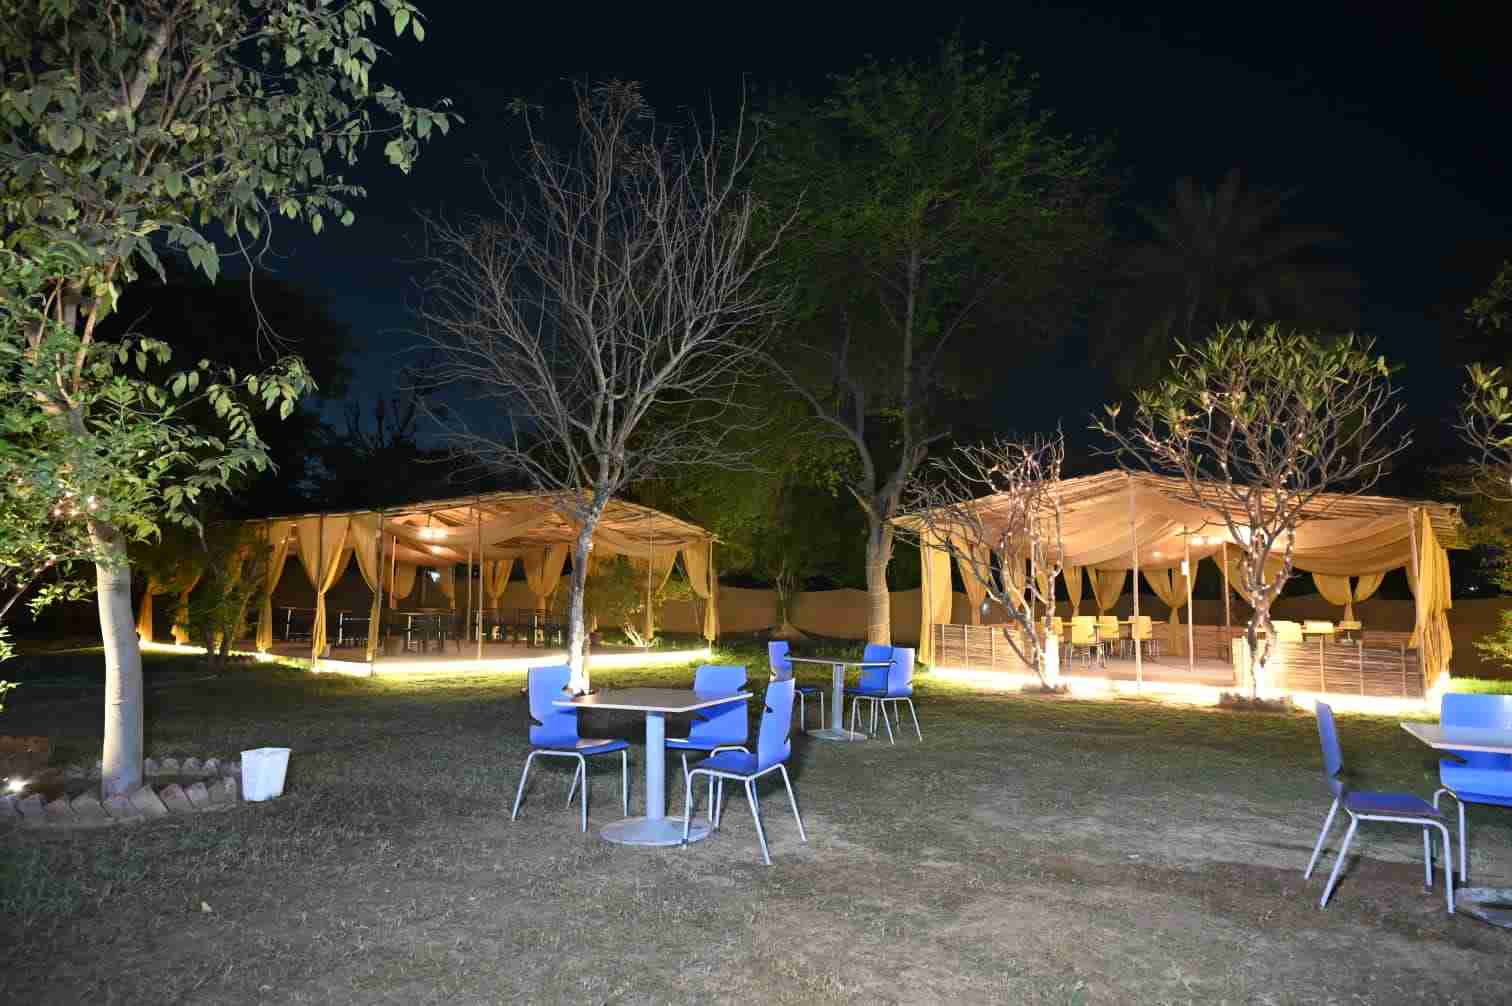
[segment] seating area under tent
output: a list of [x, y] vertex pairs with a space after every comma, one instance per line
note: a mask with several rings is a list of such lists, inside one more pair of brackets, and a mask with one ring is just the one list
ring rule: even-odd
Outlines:
[[[358, 673], [518, 668], [566, 658], [565, 604], [572, 546], [580, 530], [559, 493], [497, 492], [470, 497], [422, 502], [385, 509], [304, 514], [249, 522], [269, 550], [267, 582], [249, 649], [310, 660], [320, 669]], [[654, 509], [617, 499], [609, 503], [593, 533], [593, 561], [624, 555], [645, 575], [648, 594], [661, 589], [680, 559], [692, 592], [704, 601], [703, 637], [711, 641], [718, 633], [717, 586], [711, 532]], [[589, 649], [592, 666], [688, 661], [707, 654], [707, 646], [653, 649], [599, 645]], [[309, 608], [275, 605], [274, 598], [292, 563], [301, 569], [314, 589]], [[359, 571], [368, 606], [334, 610], [327, 595], [351, 565]], [[651, 606], [647, 604], [643, 635], [652, 636]], [[513, 575], [518, 563], [525, 583]]]
[[[1202, 505], [1184, 480], [1150, 474], [1115, 471], [1061, 481], [1064, 596], [1055, 613], [1065, 630], [1059, 664], [1061, 674], [1160, 690], [1187, 687], [1228, 690], [1248, 687], [1245, 629], [1250, 611], [1241, 586], [1242, 549], [1224, 521]], [[1447, 673], [1452, 655], [1447, 614], [1452, 605], [1447, 549], [1464, 547], [1464, 524], [1456, 505], [1369, 495], [1322, 494], [1311, 501], [1295, 534], [1293, 576], [1309, 576], [1319, 593], [1340, 612], [1337, 620], [1300, 624], [1278, 619], [1266, 674], [1268, 691], [1284, 694], [1322, 694], [1422, 701]], [[986, 588], [971, 575], [961, 572], [970, 612], [970, 624], [951, 624], [951, 552], [939, 546], [923, 549], [921, 658], [939, 671], [1029, 673], [1004, 635], [1014, 631], [1005, 612], [985, 602]], [[1416, 604], [1413, 631], [1385, 631], [1358, 622], [1353, 606], [1374, 594], [1388, 571], [1404, 568]], [[1201, 561], [1213, 561], [1223, 577], [1222, 624], [1193, 624], [1192, 582]], [[1102, 618], [1093, 642], [1072, 649], [1071, 618], [1095, 613]], [[1153, 592], [1169, 615], [1162, 625], [1140, 611], [1140, 589], [1129, 589], [1130, 579]], [[993, 555], [995, 575], [1022, 578], [1033, 574], [1021, 557]], [[995, 496], [972, 502], [991, 539]], [[969, 544], [955, 541], [956, 550], [965, 554]]]

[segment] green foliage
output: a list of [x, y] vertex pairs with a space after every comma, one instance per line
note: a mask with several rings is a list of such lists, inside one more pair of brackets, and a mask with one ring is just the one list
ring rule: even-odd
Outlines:
[[[602, 627], [613, 626], [639, 629], [644, 619], [647, 599], [647, 570], [644, 562], [637, 564], [624, 555], [616, 555], [606, 560], [593, 563], [586, 580], [584, 599], [585, 618], [590, 624], [595, 621]], [[657, 615], [668, 600], [686, 600], [694, 596], [686, 581], [673, 574], [652, 594], [653, 615]]]
[[[364, 194], [341, 173], [376, 138], [390, 162], [407, 172], [430, 131], [447, 132], [455, 116], [411, 105], [393, 87], [369, 85], [381, 51], [372, 35], [380, 5], [370, 0], [350, 2], [215, 0], [9, 0], [0, 4], [0, 149], [4, 152], [6, 196], [0, 205], [7, 246], [28, 259], [58, 251], [66, 260], [65, 275], [78, 293], [110, 307], [142, 263], [161, 272], [160, 250], [176, 249], [213, 280], [220, 258], [205, 229], [216, 223], [237, 241], [259, 240], [275, 215], [304, 221], [318, 234], [326, 219], [351, 222], [349, 201]], [[418, 11], [406, 0], [381, 0], [396, 30], [424, 38]]]
[[1503, 667], [1512, 668], [1512, 609], [1499, 613], [1499, 627], [1496, 631], [1476, 639], [1473, 644], [1483, 658], [1494, 661]]
[[[755, 173], [755, 185], [775, 208], [799, 205], [799, 218], [782, 250], [781, 269], [796, 294], [799, 338], [832, 337], [848, 325], [858, 345], [850, 361], [871, 379], [869, 409], [920, 408], [922, 402], [900, 402], [899, 382], [950, 379], [967, 386], [977, 386], [981, 369], [970, 366], [968, 349], [991, 337], [1056, 339], [1076, 298], [1065, 295], [1064, 280], [1097, 256], [1106, 237], [1103, 212], [1110, 190], [1106, 147], [1057, 132], [1049, 114], [1036, 108], [1037, 79], [1010, 56], [997, 61], [952, 39], [931, 62], [886, 64], [872, 59], [851, 73], [835, 76], [831, 95], [815, 107], [792, 98], [775, 104], [768, 114], [771, 129]], [[900, 355], [899, 336], [916, 337], [912, 358]], [[958, 357], [943, 347], [952, 341], [960, 345]], [[910, 291], [911, 269], [919, 280]]]
[[264, 536], [236, 523], [222, 523], [207, 529], [203, 539], [203, 574], [189, 599], [186, 626], [190, 638], [203, 646], [213, 659], [218, 654], [223, 657], [231, 644], [244, 637], [248, 610], [260, 601], [265, 590], [271, 547]]
[[1336, 332], [1358, 327], [1359, 281], [1350, 269], [1318, 253], [1339, 243], [1337, 235], [1316, 227], [1293, 225], [1285, 215], [1293, 193], [1245, 187], [1236, 168], [1212, 190], [1202, 189], [1191, 177], [1180, 180], [1173, 188], [1168, 204], [1159, 208], [1138, 208], [1148, 236], [1121, 251], [1097, 329], [1099, 350], [1121, 382], [1132, 388], [1155, 378], [1177, 341], [1189, 344], [1216, 327], [1243, 317]]
[[1503, 264], [1487, 291], [1474, 299], [1466, 311], [1467, 318], [1481, 327], [1497, 330], [1503, 329], [1512, 310], [1512, 259]]

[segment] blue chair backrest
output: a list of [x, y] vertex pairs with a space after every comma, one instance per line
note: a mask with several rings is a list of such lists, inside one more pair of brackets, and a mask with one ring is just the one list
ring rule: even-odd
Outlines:
[[912, 680], [915, 663], [915, 652], [914, 648], [895, 647], [893, 653], [892, 664], [887, 670], [887, 690], [889, 695], [900, 696], [908, 696], [912, 694]]
[[1341, 775], [1343, 768], [1342, 754], [1331, 707], [1327, 703], [1319, 702], [1315, 706], [1322, 751], [1326, 781], [1330, 789], [1336, 797], [1343, 794], [1344, 787]]
[[531, 743], [536, 746], [573, 746], [578, 738], [578, 709], [554, 706], [553, 702], [565, 696], [571, 673], [568, 665], [529, 668], [527, 681], [529, 709], [532, 722], [529, 731]]
[[783, 640], [779, 641], [769, 641], [768, 648], [769, 662], [773, 678], [780, 678], [791, 677], [793, 672], [793, 665], [789, 659], [790, 645], [788, 641]]
[[757, 771], [761, 771], [787, 759], [791, 751], [790, 736], [795, 693], [795, 682], [789, 678], [771, 682], [767, 687], [764, 709], [760, 725], [757, 746]]
[[[748, 710], [745, 702], [741, 701], [696, 711], [689, 733], [689, 739], [719, 745], [745, 743], [748, 731]], [[740, 691], [747, 683], [747, 672], [744, 666], [722, 665], [702, 665], [695, 671], [694, 691], [701, 694], [726, 694]]]
[[[883, 690], [887, 688], [890, 668], [861, 668], [859, 684], [861, 688], [872, 690]], [[884, 661], [893, 661], [895, 648], [888, 644], [867, 644], [863, 650], [863, 662]]]
[[[1447, 693], [1441, 699], [1440, 725], [1498, 729], [1512, 729], [1512, 695]], [[1478, 768], [1512, 770], [1512, 755], [1484, 752], [1456, 751], [1450, 752], [1472, 766]]]

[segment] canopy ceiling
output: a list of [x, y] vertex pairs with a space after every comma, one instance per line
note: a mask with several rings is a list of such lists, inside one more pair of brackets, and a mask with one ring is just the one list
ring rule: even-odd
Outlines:
[[[1179, 566], [1189, 545], [1192, 559], [1208, 558], [1228, 544], [1237, 545], [1225, 523], [1201, 503], [1184, 480], [1145, 473], [1115, 471], [1061, 481], [1063, 560], [1069, 566], [1127, 569], [1132, 567], [1137, 543], [1139, 568], [1158, 569]], [[1323, 494], [1312, 500], [1304, 512], [1308, 515], [1296, 532], [1295, 565], [1302, 570], [1334, 575], [1355, 575], [1385, 571], [1409, 564], [1412, 548], [1409, 516], [1415, 511], [1425, 514], [1441, 547], [1464, 548], [1464, 525], [1457, 505], [1366, 495]], [[989, 532], [995, 534], [994, 513], [1008, 510], [1004, 496], [986, 496], [971, 503]], [[918, 527], [920, 519], [914, 514], [896, 519], [901, 525]]]
[[[479, 541], [483, 560], [520, 558], [553, 545], [569, 545], [576, 540], [577, 525], [565, 515], [567, 498], [561, 493], [501, 492], [471, 497], [421, 502], [377, 510], [335, 511], [270, 518], [267, 524], [292, 536], [294, 523], [323, 517], [338, 523], [348, 518], [355, 533], [377, 534], [380, 523], [386, 547], [397, 561], [436, 568], [478, 559]], [[665, 554], [712, 541], [714, 535], [702, 528], [649, 507], [616, 499], [610, 501], [593, 535], [595, 554], [623, 554], [636, 558]], [[291, 552], [298, 553], [298, 537], [290, 543]]]

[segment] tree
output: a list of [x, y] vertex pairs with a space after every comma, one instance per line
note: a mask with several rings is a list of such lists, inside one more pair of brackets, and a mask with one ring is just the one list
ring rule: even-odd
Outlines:
[[1247, 629], [1252, 697], [1259, 695], [1272, 638], [1269, 610], [1292, 573], [1296, 528], [1317, 515], [1316, 500], [1323, 493], [1359, 494], [1375, 484], [1391, 460], [1410, 445], [1410, 434], [1395, 434], [1392, 427], [1402, 411], [1386, 360], [1372, 352], [1372, 343], [1349, 337], [1330, 340], [1269, 325], [1259, 329], [1244, 322], [1222, 326], [1204, 342], [1190, 348], [1179, 344], [1165, 380], [1134, 395], [1133, 416], [1120, 427], [1121, 406], [1108, 405], [1106, 418], [1092, 425], [1114, 442], [1110, 452], [1125, 465], [1180, 478], [1196, 502], [1242, 547], [1240, 587], [1254, 607]]
[[247, 611], [257, 603], [267, 588], [266, 581], [271, 549], [265, 536], [237, 522], [223, 522], [208, 528], [199, 542], [202, 551], [204, 572], [189, 600], [186, 613], [188, 634], [206, 650], [208, 664], [214, 669], [222, 668], [228, 659], [231, 644], [244, 637]]
[[733, 392], [757, 367], [765, 330], [781, 303], [757, 278], [782, 236], [781, 226], [761, 245], [749, 241], [755, 199], [739, 183], [755, 139], [740, 123], [727, 139], [694, 128], [685, 141], [659, 126], [634, 83], [576, 84], [577, 146], [558, 152], [539, 140], [530, 124], [521, 191], [500, 198], [497, 218], [428, 222], [433, 273], [425, 288], [422, 338], [438, 355], [424, 386], [465, 388], [501, 418], [494, 427], [480, 425], [460, 408], [441, 418], [450, 446], [484, 470], [528, 480], [576, 526], [568, 611], [568, 648], [574, 689], [587, 689], [583, 594], [595, 528], [610, 499], [632, 483], [684, 465], [739, 463], [729, 441], [732, 424], [757, 421], [748, 411], [733, 412]]
[[1064, 437], [1057, 435], [1019, 440], [999, 438], [983, 445], [964, 445], [932, 463], [909, 483], [906, 500], [907, 515], [903, 525], [922, 548], [940, 548], [949, 551], [962, 575], [981, 585], [987, 599], [1004, 607], [1018, 631], [1004, 634], [1011, 648], [1036, 674], [1044, 687], [1053, 686], [1059, 662], [1050, 659], [1049, 646], [1054, 638], [1055, 585], [1063, 567], [1061, 473], [1064, 460]]
[[[423, 411], [421, 395], [412, 390], [402, 390], [387, 396], [375, 396], [366, 410], [360, 396], [346, 402], [343, 431], [325, 428], [317, 449], [316, 495], [329, 507], [354, 509], [454, 495], [445, 449], [421, 447], [417, 423]], [[445, 414], [439, 403], [427, 406], [434, 413]], [[405, 472], [404, 480], [395, 480], [394, 472]], [[412, 383], [411, 378], [401, 375], [401, 383]]]
[[[159, 384], [145, 375], [170, 360], [167, 344], [145, 337], [102, 342], [100, 325], [144, 268], [161, 274], [163, 253], [181, 254], [212, 280], [220, 269], [213, 228], [219, 228], [249, 257], [276, 215], [304, 220], [318, 233], [327, 218], [351, 222], [350, 203], [363, 192], [330, 168], [353, 163], [376, 136], [391, 163], [406, 171], [430, 131], [448, 129], [448, 114], [410, 106], [393, 88], [369, 86], [380, 51], [369, 34], [379, 14], [374, 0], [262, 2], [245, 0], [6, 0], [0, 8], [0, 163], [6, 363], [25, 397], [4, 402], [30, 431], [24, 447], [88, 533], [106, 657], [106, 702], [103, 789], [108, 796], [140, 785], [142, 700], [140, 659], [131, 610], [127, 545], [153, 536], [161, 523], [194, 523], [194, 501], [268, 462], [244, 397], [287, 416], [310, 383], [297, 357], [284, 357], [263, 375], [213, 366], [208, 359], [171, 373]], [[397, 34], [424, 35], [416, 9], [404, 0], [381, 0]], [[202, 400], [213, 410], [218, 432], [200, 432], [191, 424]]]
[[1512, 260], [1505, 261], [1488, 289], [1474, 300], [1466, 311], [1467, 317], [1478, 326], [1490, 329], [1501, 330], [1512, 312]]
[[1137, 207], [1149, 236], [1125, 249], [1114, 271], [1114, 293], [1104, 306], [1100, 334], [1104, 357], [1116, 361], [1121, 380], [1132, 386], [1157, 378], [1154, 368], [1166, 362], [1176, 342], [1189, 345], [1217, 326], [1239, 318], [1258, 318], [1287, 325], [1341, 332], [1358, 328], [1358, 280], [1350, 269], [1328, 258], [1324, 250], [1341, 242], [1333, 231], [1290, 223], [1285, 215], [1296, 192], [1246, 187], [1236, 167], [1211, 191], [1189, 177], [1177, 181], [1164, 208]]
[[1105, 148], [1057, 132], [1048, 115], [1035, 109], [1035, 80], [1012, 58], [995, 61], [952, 40], [931, 64], [871, 62], [835, 80], [832, 94], [815, 108], [791, 101], [775, 105], [773, 134], [755, 174], [758, 188], [776, 206], [802, 201], [797, 225], [782, 250], [783, 277], [797, 290], [798, 311], [775, 363], [808, 402], [819, 421], [852, 451], [854, 476], [846, 486], [866, 518], [866, 584], [870, 596], [867, 638], [874, 643], [891, 641], [887, 569], [893, 553], [894, 517], [908, 480], [950, 430], [939, 410], [944, 399], [982, 386], [981, 355], [1000, 358], [1058, 338], [1080, 305], [1080, 273], [1095, 259], [1104, 241], [1103, 211], [1108, 191]]

